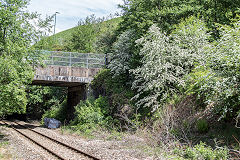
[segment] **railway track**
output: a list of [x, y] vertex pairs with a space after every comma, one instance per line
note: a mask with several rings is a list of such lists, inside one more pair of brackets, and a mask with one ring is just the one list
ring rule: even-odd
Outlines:
[[[1, 124], [4, 124], [11, 127], [14, 130], [32, 142], [39, 146], [58, 159], [63, 160], [87, 159], [96, 160], [101, 160], [97, 158], [78, 149], [68, 145], [41, 133], [37, 131], [23, 125], [19, 123], [15, 122], [11, 122], [1, 121]], [[72, 155], [68, 157], [66, 156], [62, 156], [65, 154], [59, 151], [60, 150], [61, 150], [65, 152], [69, 155]], [[48, 144], [54, 145], [52, 147], [48, 147], [50, 146]], [[54, 150], [50, 148], [55, 148]], [[58, 151], [58, 148], [62, 148], [60, 149]], [[38, 135], [38, 139], [37, 137]]]

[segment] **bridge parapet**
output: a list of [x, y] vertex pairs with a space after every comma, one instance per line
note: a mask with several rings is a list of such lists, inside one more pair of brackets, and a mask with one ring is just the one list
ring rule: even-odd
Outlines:
[[43, 54], [45, 59], [44, 60], [44, 61], [46, 65], [69, 66], [74, 67], [89, 68], [102, 68], [105, 64], [105, 54], [84, 53], [69, 52], [55, 51], [42, 51], [42, 55]]
[[47, 51], [43, 51], [44, 57], [44, 62], [46, 65], [46, 67], [41, 67], [39, 66], [35, 68], [35, 75], [33, 80], [33, 84], [40, 85], [59, 86], [70, 87], [77, 86], [81, 84], [83, 84], [90, 83], [93, 79], [93, 78], [105, 64], [105, 55], [103, 54], [80, 53], [65, 52]]

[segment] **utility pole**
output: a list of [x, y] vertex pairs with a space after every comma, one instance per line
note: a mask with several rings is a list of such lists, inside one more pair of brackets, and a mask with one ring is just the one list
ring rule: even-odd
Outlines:
[[56, 28], [56, 15], [61, 13], [57, 12], [55, 12], [54, 17], [55, 15], [54, 28], [54, 34], [55, 36]]

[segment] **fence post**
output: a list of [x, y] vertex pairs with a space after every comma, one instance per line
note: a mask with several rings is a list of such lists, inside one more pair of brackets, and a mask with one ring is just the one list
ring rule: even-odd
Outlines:
[[51, 52], [52, 61], [52, 65], [54, 65], [53, 58], [53, 52]]
[[69, 58], [70, 63], [69, 64], [71, 68], [72, 65], [72, 53], [70, 51], [70, 60]]
[[88, 62], [89, 58], [89, 53], [87, 53], [87, 69], [89, 69], [89, 60]]
[[106, 53], [105, 56], [105, 66], [109, 65], [108, 64], [108, 53]]

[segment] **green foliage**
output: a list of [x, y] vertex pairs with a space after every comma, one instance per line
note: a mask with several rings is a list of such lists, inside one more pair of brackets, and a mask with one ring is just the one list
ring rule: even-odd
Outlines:
[[206, 120], [202, 119], [201, 119], [197, 121], [196, 124], [197, 131], [201, 133], [206, 133], [207, 132], [209, 128], [208, 123]]
[[206, 105], [210, 104], [214, 106], [216, 113], [220, 114], [220, 118], [229, 118], [231, 119], [236, 116], [240, 104], [239, 101], [240, 97], [239, 90], [240, 89], [239, 85], [240, 71], [239, 73], [240, 63], [240, 44], [239, 39], [240, 33], [239, 31], [240, 27], [239, 21], [232, 25], [235, 27], [223, 26], [220, 28], [221, 32], [220, 31], [221, 38], [212, 44], [211, 49], [208, 53], [207, 58], [207, 64], [198, 66], [190, 75], [189, 81], [191, 82], [189, 92], [197, 94], [199, 98], [203, 99]]
[[225, 148], [213, 149], [205, 144], [201, 142], [200, 144], [194, 146], [193, 148], [189, 147], [183, 151], [179, 149], [175, 149], [174, 153], [181, 157], [188, 159], [195, 160], [199, 159], [208, 160], [227, 160], [229, 156], [228, 155], [228, 150]]
[[[235, 3], [232, 1], [224, 2], [226, 1], [211, 1], [207, 0], [203, 1], [193, 0], [189, 1], [175, 0], [174, 1], [168, 0], [163, 1], [155, 0], [126, 0], [122, 6], [123, 12], [122, 20], [120, 24], [116, 33], [119, 37], [116, 40], [115, 44], [121, 44], [121, 41], [127, 43], [121, 49], [116, 50], [113, 45], [112, 58], [113, 56], [111, 69], [114, 67], [113, 74], [119, 74], [119, 71], [124, 71], [124, 76], [127, 75], [124, 84], [132, 83], [132, 74], [128, 72], [131, 69], [135, 69], [140, 66], [143, 61], [141, 61], [143, 54], [139, 51], [142, 46], [142, 43], [140, 46], [136, 46], [135, 40], [136, 40], [144, 36], [147, 40], [149, 28], [154, 24], [163, 32], [168, 35], [176, 31], [180, 26], [178, 24], [182, 22], [183, 20], [192, 16], [196, 16], [204, 20], [206, 24], [203, 28], [204, 31], [212, 31], [211, 33], [215, 39], [219, 36], [218, 29], [215, 23], [224, 24], [229, 24], [231, 19], [235, 17], [238, 10], [237, 6], [239, 5], [239, 2]], [[193, 43], [187, 43], [181, 42], [183, 48], [186, 44], [189, 50], [195, 48], [197, 51], [199, 46], [195, 46], [198, 42], [194, 40]], [[189, 28], [185, 27], [185, 30], [189, 32], [189, 36], [185, 35], [185, 38], [188, 38], [189, 42], [191, 42], [191, 34], [194, 34], [195, 28]], [[133, 35], [129, 35], [126, 38], [126, 34], [130, 32], [128, 31], [133, 31]], [[177, 33], [177, 37], [181, 37], [181, 33]], [[175, 36], [170, 38], [176, 38]], [[205, 38], [202, 40], [206, 41]], [[129, 41], [125, 41], [128, 39]], [[200, 38], [200, 42], [202, 42]]]
[[86, 18], [84, 22], [79, 24], [79, 28], [78, 26], [75, 31], [72, 35], [71, 42], [72, 46], [72, 50], [77, 51], [81, 53], [84, 52], [89, 53], [94, 52], [93, 44], [97, 35], [100, 31], [100, 25], [98, 25], [96, 24], [100, 22], [97, 22], [95, 16], [93, 15], [91, 16]]
[[66, 116], [68, 115], [66, 115], [68, 107], [67, 106], [67, 100], [64, 101], [60, 104], [55, 104], [55, 105], [51, 107], [51, 109], [46, 111], [42, 116], [42, 123], [44, 123], [44, 118], [53, 118], [58, 120], [62, 122], [63, 123], [64, 123], [67, 117]]
[[92, 82], [91, 81], [91, 86], [92, 88], [95, 92], [95, 96], [98, 97], [99, 95], [103, 95], [104, 96], [108, 94], [110, 91], [111, 93], [112, 85], [114, 85], [114, 80], [113, 82], [112, 77], [109, 69], [101, 69], [103, 70], [99, 70], [101, 71], [96, 75], [95, 76]]
[[108, 101], [110, 105], [110, 112], [113, 117], [114, 113], [118, 113], [122, 108], [126, 104], [131, 106], [132, 108], [132, 103], [130, 100], [133, 96], [134, 95], [133, 91], [128, 88], [127, 86], [123, 86], [123, 81], [124, 83], [125, 79], [123, 76], [119, 76], [113, 77], [110, 70], [108, 69], [103, 69], [95, 76], [93, 81], [91, 82], [91, 86], [95, 93], [96, 98], [97, 97], [101, 95], [108, 97]]
[[116, 29], [118, 24], [121, 19], [119, 18], [115, 18], [110, 21], [104, 22], [103, 21], [101, 29], [102, 31], [100, 35], [96, 37], [96, 40], [94, 44], [94, 47], [97, 53], [104, 53], [106, 54], [111, 52], [112, 45], [115, 41], [115, 29]]
[[112, 123], [113, 123], [113, 119], [109, 116], [109, 105], [106, 97], [102, 97], [100, 96], [99, 98], [94, 101], [95, 100], [86, 100], [85, 102], [81, 101], [75, 108], [75, 118], [73, 122], [70, 125], [77, 130], [79, 130], [83, 132], [87, 132], [92, 131], [98, 128], [98, 127], [102, 127], [109, 128]]
[[56, 49], [54, 38], [55, 37], [44, 37], [38, 42], [36, 42], [38, 43], [34, 45], [37, 49], [42, 50], [47, 50], [52, 51], [50, 50], [56, 51], [61, 50], [63, 49]]
[[36, 48], [45, 50], [62, 51], [70, 51], [86, 53], [105, 53], [109, 50], [110, 46], [113, 42], [114, 38], [114, 31], [117, 26], [121, 20], [121, 18], [114, 18], [109, 20], [106, 18], [97, 18], [93, 15], [91, 15], [82, 20], [80, 20], [78, 26], [64, 31], [56, 34], [52, 36], [46, 37], [42, 39], [36, 44], [35, 45]]
[[95, 100], [94, 105], [96, 108], [100, 108], [102, 113], [103, 113], [104, 117], [105, 116], [109, 115], [110, 111], [109, 109], [110, 107], [108, 103], [108, 101], [106, 97], [104, 97], [100, 96], [99, 98]]
[[[92, 15], [87, 17], [83, 20], [79, 21], [78, 27], [74, 31], [70, 40], [71, 50], [74, 51], [82, 52], [87, 53], [96, 53], [96, 50], [104, 52], [107, 46], [100, 46], [102, 45], [101, 40], [103, 40], [106, 35], [112, 34], [111, 32], [115, 29], [117, 24], [118, 24], [118, 21], [114, 20], [105, 21], [107, 20], [104, 17], [102, 18], [96, 18], [95, 15]], [[108, 41], [102, 42], [106, 44], [105, 45], [109, 43], [113, 43], [111, 41], [112, 37], [108, 37]]]
[[132, 51], [134, 46], [133, 45], [134, 37], [135, 35], [133, 30], [128, 30], [120, 35], [117, 40], [113, 45], [113, 53], [110, 54], [111, 61], [110, 62], [108, 66], [108, 67], [111, 71], [114, 77], [115, 76], [126, 76], [126, 79], [129, 75], [129, 70], [132, 69], [132, 65], [131, 63], [133, 60], [133, 55]]
[[129, 98], [133, 96], [131, 95], [134, 93], [129, 93], [126, 86], [123, 86], [123, 81], [124, 83], [125, 78], [121, 76], [113, 77], [112, 73], [111, 73], [110, 69], [102, 69], [94, 78], [94, 79], [91, 83], [91, 87], [96, 91], [98, 92], [96, 96], [98, 97], [100, 95], [106, 95], [110, 96], [112, 94], [122, 93], [125, 92], [127, 97]]
[[137, 33], [137, 38], [139, 38], [145, 34], [153, 24], [158, 24], [159, 27], [165, 31], [169, 31], [169, 30], [173, 29], [174, 24], [176, 24], [180, 22], [182, 18], [186, 18], [191, 15], [192, 15], [197, 12], [198, 5], [196, 5], [196, 1], [189, 1], [191, 2], [178, 0], [172, 1], [168, 0], [164, 1], [152, 0], [153, 1], [143, 0], [127, 0], [125, 4], [122, 7], [124, 11], [123, 20], [120, 27], [121, 30], [134, 29], [132, 28], [136, 29]]
[[[25, 8], [29, 1], [27, 0], [1, 0], [0, 3], [0, 78], [0, 116], [3, 116], [5, 114], [20, 113], [24, 113], [26, 110], [27, 98], [26, 100], [25, 86], [30, 83], [33, 77], [33, 70], [30, 64], [33, 64], [32, 55], [33, 57], [34, 49], [31, 45], [37, 41], [45, 31], [42, 32], [36, 29], [36, 26], [40, 28], [40, 30], [48, 25], [48, 21], [43, 21], [39, 19], [39, 15], [35, 13], [28, 13]], [[30, 23], [36, 20], [39, 22], [34, 25]]]
[[170, 97], [176, 94], [180, 93], [181, 89], [185, 87], [185, 76], [190, 73], [192, 69], [196, 63], [203, 64], [205, 60], [204, 58], [205, 50], [208, 46], [208, 42], [207, 40], [209, 36], [206, 32], [206, 28], [203, 22], [193, 17], [191, 17], [178, 26], [172, 35], [168, 36], [162, 32], [158, 27], [154, 26], [151, 27], [148, 33], [148, 36], [142, 38], [138, 40], [138, 44], [143, 46], [139, 54], [143, 56], [142, 61], [142, 66], [136, 69], [132, 70], [135, 76], [135, 80], [131, 88], [137, 89], [137, 93], [134, 99], [138, 100], [137, 105], [140, 107], [144, 107], [151, 108], [151, 110], [156, 110], [159, 106], [159, 102], [162, 103], [166, 101]]
[[40, 119], [45, 111], [50, 109], [53, 106], [57, 106], [57, 105], [62, 103], [66, 97], [67, 93], [67, 89], [62, 87], [52, 87], [34, 86], [28, 86], [27, 89], [27, 99], [28, 97], [27, 112], [28, 116], [35, 119]]
[[126, 0], [124, 5], [121, 6], [124, 11], [123, 20], [120, 25], [120, 31], [125, 31], [129, 29], [136, 29], [137, 32], [136, 37], [139, 38], [145, 34], [153, 24], [157, 24], [164, 32], [170, 33], [174, 29], [174, 25], [180, 23], [182, 19], [195, 15], [195, 16], [199, 15], [205, 20], [208, 25], [208, 27], [216, 31], [215, 23], [225, 24], [229, 24], [231, 19], [236, 17], [236, 12], [237, 14], [239, 8], [240, 2], [231, 0], [227, 1], [219, 1], [203, 0], [205, 1], [193, 0], [189, 1], [177, 0], [172, 1], [170, 0], [158, 1], [160, 0]]
[[0, 57], [0, 92], [0, 116], [2, 116], [5, 114], [11, 114], [16, 112], [19, 113], [25, 113], [26, 109], [27, 100], [25, 90], [25, 85], [31, 82], [31, 80], [33, 77], [33, 72], [31, 71], [31, 67], [26, 64], [23, 62], [18, 62], [10, 57], [10, 56], [6, 57]]
[[[97, 74], [91, 84], [91, 86], [95, 92], [95, 96], [98, 97], [99, 95], [103, 95], [106, 97], [109, 104], [109, 115], [115, 119], [119, 120], [121, 124], [122, 128], [125, 127], [130, 130], [136, 130], [142, 123], [141, 121], [142, 115], [144, 111], [140, 111], [134, 106], [134, 102], [130, 99], [134, 96], [134, 92], [127, 86], [123, 85], [126, 79], [122, 76], [114, 76], [112, 75], [110, 70], [108, 69], [103, 69]], [[137, 113], [141, 112], [141, 114]]]

